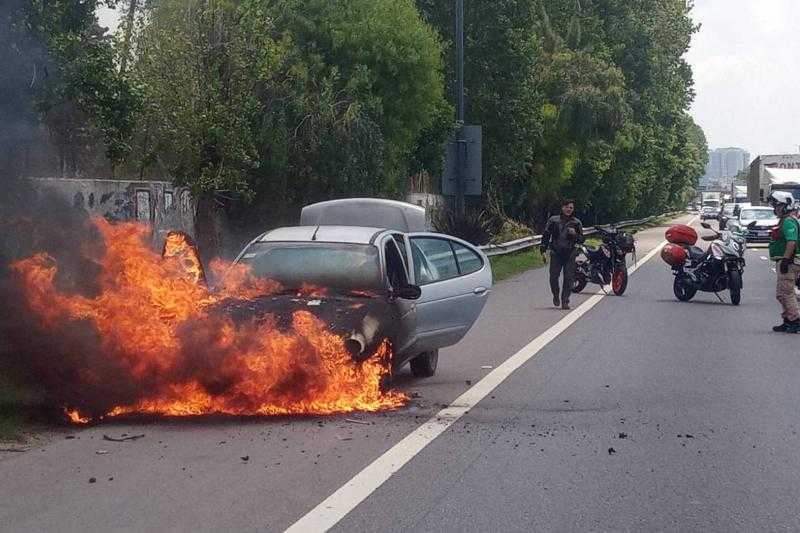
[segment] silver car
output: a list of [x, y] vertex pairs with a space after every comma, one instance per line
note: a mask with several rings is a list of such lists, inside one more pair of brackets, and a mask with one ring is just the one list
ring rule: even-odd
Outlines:
[[770, 237], [771, 229], [779, 224], [779, 219], [774, 213], [773, 208], [764, 206], [751, 206], [741, 208], [739, 215], [739, 222], [743, 227], [748, 228], [747, 239], [748, 242], [770, 242]]
[[227, 312], [247, 314], [264, 313], [289, 315], [298, 308], [311, 311], [347, 340], [348, 349], [355, 359], [367, 359], [385, 338], [393, 345], [395, 370], [409, 361], [413, 375], [421, 377], [432, 376], [436, 371], [439, 349], [456, 344], [466, 335], [482, 311], [492, 287], [491, 263], [481, 250], [455, 237], [426, 231], [425, 210], [407, 203], [373, 199], [348, 199], [321, 203], [306, 207], [301, 214], [301, 226], [271, 230], [254, 239], [237, 257], [236, 262], [250, 265], [256, 275], [280, 282], [285, 291]]

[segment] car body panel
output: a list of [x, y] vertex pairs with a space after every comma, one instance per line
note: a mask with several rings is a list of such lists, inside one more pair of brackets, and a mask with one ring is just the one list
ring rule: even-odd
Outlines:
[[[433, 233], [413, 233], [409, 235], [411, 243], [414, 281], [420, 286], [422, 294], [417, 303], [418, 326], [417, 331], [417, 348], [422, 351], [442, 348], [459, 342], [469, 330], [480, 314], [491, 291], [492, 281], [491, 267], [488, 259], [480, 250], [457, 238]], [[421, 269], [427, 260], [427, 268], [436, 268], [435, 262], [445, 258], [437, 259], [436, 254], [426, 254], [418, 245], [421, 240], [432, 240], [460, 245], [476, 255], [482, 261], [479, 269], [465, 274], [461, 274], [435, 281], [428, 281], [421, 279]]]

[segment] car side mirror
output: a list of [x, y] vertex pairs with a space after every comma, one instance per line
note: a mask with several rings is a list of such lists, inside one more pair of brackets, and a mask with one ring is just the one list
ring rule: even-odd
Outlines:
[[422, 293], [420, 286], [408, 284], [400, 288], [393, 290], [393, 296], [401, 299], [410, 300], [416, 300], [420, 298]]
[[756, 227], [757, 225], [757, 221], [755, 220], [751, 222], [747, 225], [748, 230], [749, 229], [752, 229]]
[[706, 229], [711, 229], [711, 225], [705, 222], [701, 222], [701, 226]]

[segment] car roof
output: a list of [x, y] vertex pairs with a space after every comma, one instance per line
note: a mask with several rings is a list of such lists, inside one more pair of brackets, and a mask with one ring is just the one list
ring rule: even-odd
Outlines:
[[742, 208], [744, 211], [744, 209], [751, 210], [764, 210], [773, 211], [773, 207], [763, 206], [754, 206], [750, 205], [752, 206], [747, 206]]
[[278, 228], [267, 232], [260, 237], [256, 242], [317, 242], [357, 244], [371, 244], [378, 235], [387, 230], [379, 228], [352, 226], [298, 226]]

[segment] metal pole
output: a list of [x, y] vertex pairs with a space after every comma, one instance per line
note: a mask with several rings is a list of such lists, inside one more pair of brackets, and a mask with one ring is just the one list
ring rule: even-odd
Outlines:
[[465, 167], [466, 159], [463, 126], [465, 122], [464, 79], [464, 0], [455, 0], [455, 36], [456, 58], [456, 97], [457, 119], [461, 125], [458, 130], [456, 137], [456, 212], [462, 216], [465, 212]]

